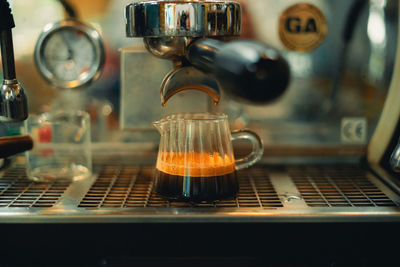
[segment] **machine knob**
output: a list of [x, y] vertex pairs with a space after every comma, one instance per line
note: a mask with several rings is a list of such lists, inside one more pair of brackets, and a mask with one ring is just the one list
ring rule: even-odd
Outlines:
[[187, 57], [190, 63], [201, 70], [214, 74], [223, 91], [237, 98], [254, 103], [266, 103], [282, 95], [288, 85], [290, 78], [290, 73], [288, 64], [279, 54], [276, 50], [262, 43], [252, 41], [240, 40], [227, 43], [213, 39], [200, 39], [190, 45]]
[[20, 153], [24, 152], [33, 148], [33, 141], [31, 137], [27, 135], [22, 136], [0, 137], [0, 158], [6, 158], [14, 155]]
[[391, 156], [390, 160], [390, 164], [394, 172], [400, 172], [400, 138], [399, 141]]

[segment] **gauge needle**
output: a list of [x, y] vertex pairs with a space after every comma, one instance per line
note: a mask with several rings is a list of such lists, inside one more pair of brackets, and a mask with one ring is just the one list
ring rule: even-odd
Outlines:
[[49, 58], [54, 61], [61, 62], [70, 61], [71, 59], [70, 60], [68, 56], [68, 58], [64, 58], [55, 56]]
[[73, 58], [73, 51], [69, 43], [69, 41], [67, 37], [67, 36], [64, 35], [68, 33], [65, 30], [61, 35], [63, 39], [65, 44], [67, 47], [68, 55], [67, 60], [72, 60]]

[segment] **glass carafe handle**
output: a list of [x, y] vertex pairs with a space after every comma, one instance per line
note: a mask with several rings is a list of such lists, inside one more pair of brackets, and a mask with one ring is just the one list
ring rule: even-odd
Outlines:
[[251, 142], [252, 146], [252, 152], [248, 155], [243, 158], [237, 159], [235, 162], [236, 166], [236, 170], [240, 170], [251, 166], [261, 159], [263, 155], [263, 146], [261, 138], [254, 132], [250, 130], [246, 129], [242, 129], [244, 130], [236, 130], [232, 132], [232, 141], [236, 140], [241, 139], [249, 140]]

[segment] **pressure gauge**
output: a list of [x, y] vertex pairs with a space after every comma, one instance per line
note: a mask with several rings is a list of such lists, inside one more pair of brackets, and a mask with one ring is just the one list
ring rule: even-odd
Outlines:
[[56, 23], [47, 25], [40, 35], [35, 48], [35, 63], [40, 73], [49, 83], [58, 88], [64, 89], [81, 87], [98, 78], [105, 60], [104, 47], [99, 32], [91, 26], [73, 19], [69, 19]]

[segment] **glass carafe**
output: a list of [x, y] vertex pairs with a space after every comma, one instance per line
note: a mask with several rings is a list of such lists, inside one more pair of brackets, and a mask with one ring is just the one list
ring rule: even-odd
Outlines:
[[[223, 114], [199, 113], [182, 113], [170, 115], [152, 124], [160, 131], [161, 136], [154, 180], [154, 188], [156, 192], [169, 199], [188, 201], [211, 201], [235, 196], [238, 191], [238, 183], [236, 171], [250, 166], [257, 162], [263, 156], [263, 148], [261, 139], [257, 134], [249, 130], [236, 130], [231, 133], [227, 116]], [[247, 157], [235, 160], [232, 144], [232, 140], [247, 139], [252, 143], [252, 151]]]

